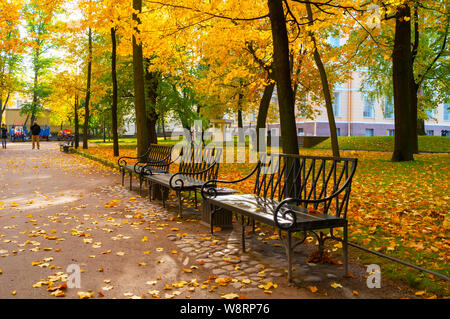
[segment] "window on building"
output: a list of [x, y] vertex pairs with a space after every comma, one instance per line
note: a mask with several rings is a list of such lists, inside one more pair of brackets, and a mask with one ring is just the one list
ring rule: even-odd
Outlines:
[[340, 117], [341, 115], [341, 109], [340, 92], [334, 92], [333, 94], [334, 98], [333, 105], [332, 105], [335, 118], [336, 117]]
[[385, 98], [384, 113], [384, 118], [387, 119], [393, 119], [394, 117], [394, 112], [393, 101], [387, 97]]
[[434, 135], [434, 130], [428, 130], [426, 131], [427, 135], [432, 136]]
[[388, 136], [394, 136], [395, 134], [395, 130], [393, 129], [389, 129], [387, 132]]
[[426, 110], [427, 119], [429, 120], [433, 120], [435, 115], [435, 111], [433, 110]]
[[336, 130], [337, 136], [341, 136], [341, 129], [340, 128], [336, 128]]
[[17, 102], [16, 103], [18, 104], [16, 104], [17, 108], [21, 108], [21, 107], [23, 103], [23, 101], [21, 100], [17, 100]]
[[298, 130], [298, 136], [304, 136], [304, 130], [305, 129], [301, 128], [296, 129]]
[[445, 103], [444, 106], [444, 120], [446, 121], [450, 121], [450, 103]]
[[363, 116], [366, 118], [373, 118], [374, 116], [374, 101], [371, 99], [367, 97], [365, 98], [364, 99], [364, 107]]
[[370, 128], [366, 128], [365, 131], [365, 136], [374, 136], [374, 129]]

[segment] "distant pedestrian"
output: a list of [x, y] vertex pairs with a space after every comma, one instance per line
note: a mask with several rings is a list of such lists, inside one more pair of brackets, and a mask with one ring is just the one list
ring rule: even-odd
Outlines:
[[3, 123], [1, 127], [1, 136], [2, 148], [5, 148], [6, 150], [7, 136], [7, 129], [5, 124]]
[[39, 151], [40, 147], [39, 140], [40, 136], [39, 136], [41, 129], [39, 125], [38, 125], [36, 121], [35, 121], [31, 127], [32, 141], [32, 149], [36, 148], [35, 147], [35, 143], [37, 144], [37, 148]]

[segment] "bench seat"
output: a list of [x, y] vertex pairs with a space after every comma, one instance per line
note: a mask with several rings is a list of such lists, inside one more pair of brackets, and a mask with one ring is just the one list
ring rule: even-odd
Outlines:
[[[192, 177], [181, 174], [177, 174], [177, 181], [181, 181], [178, 183], [183, 183], [182, 188], [185, 190], [189, 190], [200, 189], [206, 182]], [[175, 174], [166, 173], [160, 172], [160, 173], [156, 172], [151, 175], [145, 175], [143, 179], [147, 179], [150, 182], [156, 183], [166, 188], [170, 188], [171, 186], [170, 180]]]
[[[124, 166], [123, 164], [123, 169], [129, 172], [135, 172], [138, 174], [140, 174], [142, 170], [142, 169], [145, 165], [126, 164]], [[151, 173], [156, 173], [161, 174], [159, 173], [164, 173], [166, 172], [162, 169], [155, 167], [146, 166], [148, 167], [144, 168], [148, 171], [151, 171]]]
[[[215, 206], [247, 216], [266, 224], [273, 226], [277, 226], [274, 219], [276, 207], [281, 203], [275, 200], [262, 197], [251, 194], [238, 194], [236, 195], [224, 195], [209, 199], [209, 203]], [[307, 209], [294, 205], [285, 205], [277, 218], [279, 224], [285, 228], [292, 224], [292, 217], [288, 214], [282, 218], [282, 213], [288, 209], [296, 213], [296, 222], [294, 227], [289, 230], [294, 231], [303, 231], [315, 229], [344, 226], [346, 222], [345, 219], [325, 214], [315, 213], [309, 213]]]

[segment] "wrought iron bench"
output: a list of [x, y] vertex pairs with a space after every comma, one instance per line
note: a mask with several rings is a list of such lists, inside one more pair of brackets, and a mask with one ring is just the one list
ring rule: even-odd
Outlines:
[[[118, 165], [122, 173], [122, 185], [124, 185], [124, 180], [126, 172], [128, 172], [130, 177], [130, 191], [132, 188], [132, 176], [135, 172], [139, 177], [140, 186], [139, 189], [141, 191], [143, 179], [141, 178], [143, 177], [141, 173], [144, 167], [147, 172], [162, 173], [167, 173], [169, 169], [171, 158], [171, 154], [173, 145], [166, 145], [150, 144], [150, 145], [145, 154], [135, 157], [120, 157], [118, 161]], [[135, 164], [128, 164], [126, 159], [137, 160]]]
[[200, 190], [204, 183], [209, 180], [217, 178], [220, 160], [222, 152], [222, 148], [212, 146], [202, 147], [187, 147], [188, 151], [180, 152], [180, 154], [173, 162], [179, 161], [178, 172], [173, 174], [148, 171], [143, 168], [142, 175], [149, 183], [149, 198], [152, 198], [151, 190], [154, 184], [158, 185], [161, 191], [161, 196], [164, 208], [166, 194], [170, 190], [174, 190], [177, 195], [179, 206], [179, 211], [178, 215], [182, 217], [182, 192], [187, 191], [194, 191], [194, 199], [196, 209], [197, 207], [197, 190]]
[[[279, 237], [286, 249], [288, 261], [288, 280], [292, 281], [292, 252], [297, 246], [305, 241], [308, 232], [312, 232], [318, 239], [320, 253], [324, 253], [324, 242], [328, 239], [334, 239], [343, 242], [344, 262], [344, 273], [348, 275], [347, 224], [346, 216], [352, 181], [357, 165], [357, 159], [345, 158], [298, 156], [281, 154], [275, 155], [267, 155], [263, 154], [254, 169], [244, 178], [234, 181], [210, 180], [202, 186], [201, 193], [204, 200], [204, 204], [211, 205], [211, 233], [213, 233], [213, 215], [222, 209], [234, 212], [240, 220], [242, 228], [242, 249], [245, 253], [245, 227], [256, 221], [278, 228]], [[216, 190], [218, 184], [229, 184], [238, 183], [250, 178], [255, 174], [255, 185], [253, 194], [219, 195]], [[302, 238], [296, 243], [292, 244], [292, 233], [303, 232]], [[333, 232], [334, 228], [343, 228], [343, 238], [337, 238]], [[322, 229], [329, 229], [329, 235], [323, 235]]]
[[69, 149], [73, 147], [74, 147], [74, 140], [72, 139], [67, 140], [66, 142], [62, 143], [59, 144], [60, 148], [60, 151], [64, 151], [64, 152], [68, 153]]

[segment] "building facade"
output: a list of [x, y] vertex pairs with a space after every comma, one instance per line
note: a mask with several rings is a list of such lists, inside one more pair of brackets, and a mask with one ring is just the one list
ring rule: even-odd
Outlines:
[[[333, 106], [338, 136], [393, 136], [395, 131], [394, 122], [394, 106], [393, 101], [387, 98], [371, 100], [360, 91], [362, 79], [358, 72], [353, 72], [352, 77], [346, 82], [336, 86], [333, 92]], [[330, 136], [329, 125], [325, 106], [319, 106], [320, 114], [313, 119], [302, 118], [300, 112], [297, 112], [296, 120], [297, 126], [297, 135], [302, 136]], [[428, 135], [441, 136], [443, 130], [450, 131], [450, 103], [439, 104], [434, 111], [428, 113], [429, 119], [425, 121], [425, 130]], [[254, 119], [255, 114], [246, 114], [245, 127], [256, 126]], [[267, 123], [268, 129], [279, 129], [279, 123]], [[274, 99], [276, 102], [276, 94], [274, 94]]]

